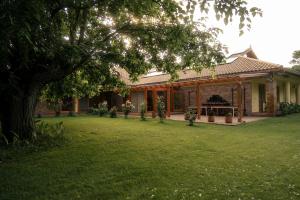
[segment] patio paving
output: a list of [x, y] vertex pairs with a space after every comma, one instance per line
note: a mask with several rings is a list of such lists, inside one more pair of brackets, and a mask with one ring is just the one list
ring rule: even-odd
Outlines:
[[[227, 125], [232, 126], [241, 124], [245, 123], [258, 121], [261, 120], [268, 118], [269, 117], [264, 117], [248, 116], [244, 116], [243, 118], [243, 122], [238, 122], [237, 116], [233, 118], [233, 123], [225, 123], [225, 117], [223, 116], [215, 116], [215, 122], [208, 122], [207, 117], [208, 116], [201, 116], [200, 120], [196, 119], [196, 122], [207, 123], [212, 124], [216, 124]], [[169, 119], [173, 120], [184, 121], [185, 121], [184, 116], [184, 114], [172, 114]]]

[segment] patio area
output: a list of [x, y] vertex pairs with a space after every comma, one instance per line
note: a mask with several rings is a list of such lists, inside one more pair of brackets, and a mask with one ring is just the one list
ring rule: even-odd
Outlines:
[[[201, 116], [200, 120], [198, 119], [196, 119], [196, 122], [206, 123], [213, 124], [227, 125], [232, 126], [241, 124], [246, 123], [253, 122], [261, 120], [268, 118], [269, 117], [253, 116], [244, 116], [243, 118], [243, 122], [238, 122], [238, 118], [236, 117], [233, 118], [233, 123], [225, 123], [225, 117], [223, 116], [215, 116], [215, 122], [208, 122], [207, 116]], [[172, 114], [169, 119], [174, 120], [181, 121], [185, 121], [184, 116], [184, 114]]]

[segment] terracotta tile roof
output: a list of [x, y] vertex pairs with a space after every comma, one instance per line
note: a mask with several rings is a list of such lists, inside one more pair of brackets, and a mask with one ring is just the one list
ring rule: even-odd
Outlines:
[[[207, 79], [211, 78], [213, 74], [217, 77], [223, 77], [242, 74], [250, 74], [249, 76], [251, 77], [251, 73], [264, 72], [274, 71], [283, 69], [284, 68], [280, 65], [267, 62], [251, 58], [243, 57], [239, 57], [232, 62], [216, 66], [213, 71], [209, 69], [204, 69], [199, 73], [193, 70], [184, 70], [177, 72], [180, 78], [176, 81], [181, 81], [199, 79]], [[146, 76], [142, 77], [136, 82], [130, 82], [128, 78], [128, 73], [126, 76], [126, 72], [122, 70], [123, 77], [127, 80], [125, 82], [129, 85], [148, 85], [168, 82], [171, 78], [169, 74], [165, 74], [150, 76]]]
[[126, 84], [129, 85], [133, 83], [130, 81], [129, 75], [125, 69], [121, 68], [117, 67], [119, 68], [115, 68], [115, 70], [118, 74], [120, 79]]
[[285, 72], [298, 76], [300, 76], [300, 72], [291, 68], [284, 68], [284, 72]]

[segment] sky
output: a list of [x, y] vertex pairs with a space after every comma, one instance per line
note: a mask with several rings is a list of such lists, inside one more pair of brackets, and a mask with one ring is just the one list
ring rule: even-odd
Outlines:
[[286, 67], [292, 66], [288, 63], [292, 58], [292, 54], [294, 50], [300, 50], [300, 28], [299, 24], [300, 14], [300, 0], [248, 0], [250, 6], [260, 7], [263, 11], [263, 17], [255, 17], [252, 23], [252, 28], [250, 32], [246, 30], [244, 35], [240, 36], [239, 37], [238, 20], [235, 20], [231, 23], [225, 26], [223, 22], [219, 22], [214, 19], [216, 18], [210, 15], [207, 22], [209, 26], [217, 26], [223, 29], [223, 34], [219, 35], [219, 40], [228, 47], [229, 54], [243, 51], [251, 46], [259, 59], [270, 62], [282, 65]]

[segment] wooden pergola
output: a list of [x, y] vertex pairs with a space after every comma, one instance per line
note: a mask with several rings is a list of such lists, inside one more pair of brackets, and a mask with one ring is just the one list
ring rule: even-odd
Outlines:
[[[201, 115], [201, 111], [202, 109], [200, 87], [203, 85], [211, 84], [228, 83], [235, 83], [237, 86], [237, 99], [236, 99], [238, 111], [238, 122], [242, 122], [244, 107], [243, 98], [242, 98], [244, 90], [242, 82], [246, 79], [238, 76], [230, 77], [225, 77], [212, 79], [190, 80], [183, 81], [177, 82], [173, 82], [148, 85], [139, 85], [131, 86], [130, 94], [133, 92], [144, 92], [144, 102], [147, 108], [148, 91], [152, 91], [153, 107], [153, 112], [157, 114], [157, 91], [166, 91], [167, 101], [167, 107], [166, 116], [170, 118], [171, 112], [171, 97], [173, 94], [173, 87], [185, 87], [192, 86], [196, 88], [196, 102], [197, 114], [197, 118], [200, 119]], [[131, 98], [131, 95], [128, 96]]]

